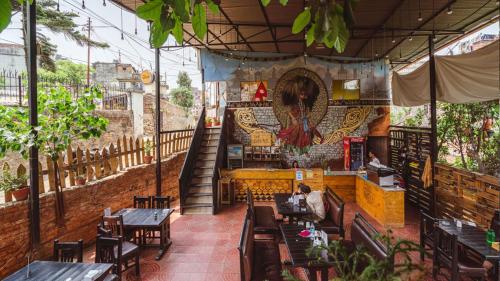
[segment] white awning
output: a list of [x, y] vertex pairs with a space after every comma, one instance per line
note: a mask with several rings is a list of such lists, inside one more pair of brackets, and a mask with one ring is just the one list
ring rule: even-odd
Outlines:
[[[494, 100], [500, 98], [500, 57], [499, 40], [489, 45], [473, 52], [465, 54], [453, 56], [435, 56], [437, 91], [437, 100], [450, 103], [467, 103]], [[414, 71], [405, 75], [393, 74], [392, 83], [392, 95], [394, 105], [401, 106], [416, 106], [425, 104], [430, 102], [429, 69], [429, 62], [427, 62]]]

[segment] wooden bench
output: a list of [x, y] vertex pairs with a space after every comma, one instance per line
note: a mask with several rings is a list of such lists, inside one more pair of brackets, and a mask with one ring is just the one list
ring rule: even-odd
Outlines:
[[273, 235], [274, 238], [277, 238], [279, 234], [279, 226], [276, 220], [274, 210], [271, 206], [254, 206], [253, 195], [251, 191], [247, 188], [247, 203], [249, 212], [252, 217], [254, 224], [254, 234], [266, 234]]
[[326, 216], [324, 220], [320, 224], [322, 229], [328, 234], [339, 235], [342, 239], [345, 235], [345, 232], [343, 220], [344, 216], [344, 208], [345, 204], [343, 200], [330, 188], [326, 187], [324, 194], [324, 201], [326, 205]]
[[274, 281], [279, 281], [283, 280], [281, 276], [281, 265], [278, 244], [271, 240], [255, 240], [254, 231], [254, 226], [249, 212], [245, 218], [245, 219], [238, 249], [240, 256], [240, 267], [241, 281], [261, 281], [265, 280]]
[[[358, 246], [362, 245], [365, 250], [374, 258], [378, 260], [384, 260], [388, 258], [392, 259], [391, 264], [394, 265], [394, 256], [390, 257], [387, 252], [385, 245], [380, 241], [375, 238], [380, 233], [360, 214], [356, 212], [351, 228], [351, 241], [345, 241], [345, 245], [349, 253], [350, 252], [355, 251]], [[360, 261], [362, 262], [358, 265], [358, 269], [361, 270], [366, 266], [367, 261]]]

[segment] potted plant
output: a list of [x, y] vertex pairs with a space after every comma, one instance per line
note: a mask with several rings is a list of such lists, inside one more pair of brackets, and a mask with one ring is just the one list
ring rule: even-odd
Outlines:
[[151, 164], [153, 159], [153, 156], [151, 155], [152, 147], [153, 149], [151, 142], [149, 140], [145, 143], [144, 148], [144, 150], [145, 154], [143, 158], [145, 164]]
[[27, 199], [29, 194], [29, 188], [27, 184], [28, 175], [21, 175], [17, 176], [12, 174], [7, 170], [4, 170], [0, 179], [0, 190], [7, 192], [11, 192], [17, 201], [22, 201]]
[[207, 117], [205, 120], [205, 127], [211, 127], [212, 125], [212, 119], [211, 117]]
[[213, 125], [214, 126], [220, 126], [221, 124], [220, 119], [218, 118], [214, 118]]
[[85, 175], [78, 175], [75, 180], [77, 185], [85, 185], [86, 181], [86, 179]]

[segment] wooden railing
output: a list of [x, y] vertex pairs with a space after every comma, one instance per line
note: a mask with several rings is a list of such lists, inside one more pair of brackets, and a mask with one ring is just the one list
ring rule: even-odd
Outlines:
[[435, 166], [435, 190], [437, 198], [436, 202], [437, 206], [438, 217], [454, 218], [472, 221], [484, 229], [488, 229], [494, 214], [494, 209], [500, 209], [500, 178], [473, 172], [443, 164], [437, 163]]
[[205, 126], [205, 121], [206, 111], [204, 106], [203, 108], [191, 138], [191, 144], [186, 155], [182, 169], [178, 179], [179, 179], [180, 213], [183, 214], [183, 206], [189, 192], [190, 183], [196, 163], [197, 155], [202, 142]]
[[[77, 177], [83, 177], [87, 182], [104, 178], [131, 167], [144, 164], [144, 155], [152, 155], [156, 160], [155, 145], [155, 138], [150, 139], [138, 138], [134, 139], [130, 137], [123, 136], [112, 143], [101, 149], [93, 149], [68, 146], [65, 154], [60, 154], [57, 162], [59, 171], [58, 175], [62, 175], [60, 185], [62, 189], [69, 187], [76, 186], [76, 181]], [[193, 134], [193, 129], [169, 131], [161, 132], [160, 143], [161, 158], [164, 159], [174, 154], [187, 150], [190, 146], [191, 139]], [[55, 191], [55, 177], [54, 162], [47, 156], [45, 167], [39, 161], [39, 186], [40, 194], [48, 192]], [[25, 175], [27, 171], [26, 167], [21, 164], [11, 172], [20, 175]], [[10, 192], [6, 192], [3, 197], [5, 202], [9, 202], [13, 200]], [[151, 151], [145, 151], [145, 145], [149, 141], [152, 146]], [[2, 168], [11, 171], [11, 167], [5, 162]]]
[[227, 139], [226, 128], [226, 119], [227, 107], [224, 112], [224, 116], [221, 128], [220, 136], [217, 147], [216, 158], [212, 178], [213, 202], [213, 208], [212, 213], [215, 214], [218, 208], [218, 196], [219, 198], [218, 189], [219, 171], [226, 166], [227, 161], [226, 154], [226, 143]]

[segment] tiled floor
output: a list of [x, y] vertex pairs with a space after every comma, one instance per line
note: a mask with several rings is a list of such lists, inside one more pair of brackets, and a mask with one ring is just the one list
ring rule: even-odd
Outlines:
[[[239, 256], [237, 248], [239, 242], [243, 219], [246, 209], [246, 204], [238, 204], [230, 208], [225, 209], [215, 216], [205, 215], [186, 215], [182, 216], [177, 212], [172, 215], [171, 224], [171, 235], [173, 243], [168, 251], [160, 261], [155, 261], [156, 250], [152, 249], [143, 250], [141, 257], [141, 278], [136, 277], [133, 269], [126, 271], [123, 275], [123, 280], [132, 281], [142, 280], [146, 281], [165, 281], [170, 280], [181, 281], [185, 280], [196, 281], [200, 280], [215, 281], [240, 281], [239, 268]], [[418, 241], [419, 226], [418, 213], [408, 210], [406, 214], [406, 224], [405, 228], [393, 230], [395, 236]], [[346, 205], [345, 220], [347, 231], [347, 240], [350, 236], [350, 226], [356, 212], [361, 212], [377, 229], [382, 230], [381, 226], [363, 212], [356, 204], [351, 203]], [[94, 250], [89, 248], [85, 255], [86, 261], [94, 261]], [[280, 245], [281, 259], [286, 259], [287, 254], [284, 245]], [[299, 277], [304, 278], [304, 272], [300, 269], [293, 269], [294, 274]], [[414, 257], [415, 262], [420, 262], [416, 253]], [[427, 272], [426, 280], [433, 280]], [[425, 262], [428, 270], [430, 262]]]

